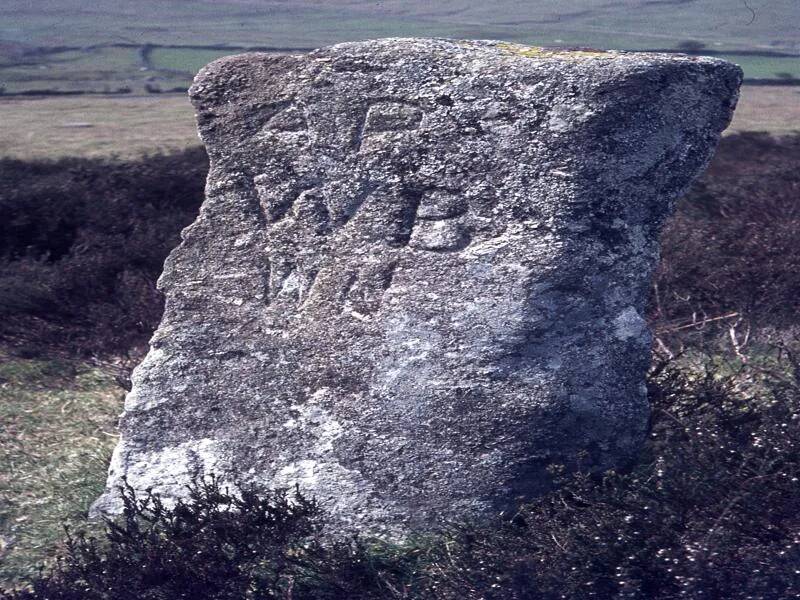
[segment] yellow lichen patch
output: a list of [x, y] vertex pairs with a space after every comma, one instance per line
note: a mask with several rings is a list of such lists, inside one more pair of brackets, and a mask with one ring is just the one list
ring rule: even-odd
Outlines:
[[605, 58], [612, 57], [613, 54], [607, 51], [590, 49], [576, 49], [576, 50], [530, 46], [506, 43], [502, 43], [497, 46], [499, 49], [521, 56], [531, 58]]

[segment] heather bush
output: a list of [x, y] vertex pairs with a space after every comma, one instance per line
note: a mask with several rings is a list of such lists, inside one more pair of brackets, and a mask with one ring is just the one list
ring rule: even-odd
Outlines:
[[800, 376], [796, 357], [779, 348], [752, 365], [707, 363], [685, 370], [667, 362], [654, 370], [648, 383], [653, 411], [650, 438], [642, 455], [630, 471], [572, 478], [558, 491], [525, 508], [523, 514], [535, 537], [534, 547], [544, 569], [540, 585], [552, 598], [681, 598], [780, 599], [800, 596]]
[[7, 592], [3, 600], [68, 600], [176, 598], [389, 599], [649, 599], [708, 598], [777, 600], [800, 595], [800, 363], [795, 345], [776, 347], [743, 365], [732, 353], [732, 361], [670, 361], [656, 366], [648, 379], [653, 408], [650, 437], [637, 461], [625, 470], [594, 474], [562, 475], [561, 488], [490, 524], [443, 524], [439, 532], [398, 545], [361, 539], [326, 542], [324, 514], [316, 503], [298, 494], [275, 493], [231, 495], [213, 480], [196, 483], [189, 498], [168, 509], [155, 495], [139, 499], [128, 489], [122, 519], [107, 522], [103, 543], [76, 534], [68, 539], [65, 556], [53, 571], [45, 574], [26, 591]]
[[796, 327], [800, 306], [800, 206], [800, 135], [776, 138], [766, 134], [749, 133], [734, 135], [723, 139], [708, 171], [679, 203], [676, 215], [668, 221], [662, 240], [662, 259], [656, 274], [649, 316], [662, 343], [675, 351], [684, 345], [703, 345], [725, 338], [735, 345], [742, 346], [757, 338], [759, 332]]
[[161, 296], [154, 287], [168, 251], [178, 243], [180, 230], [193, 220], [202, 199], [207, 160], [202, 148], [165, 156], [154, 156], [133, 162], [69, 158], [53, 161], [0, 160], [0, 336], [19, 345], [50, 351], [61, 347], [82, 354], [105, 352], [124, 354], [130, 347], [143, 344], [157, 324], [163, 307]]

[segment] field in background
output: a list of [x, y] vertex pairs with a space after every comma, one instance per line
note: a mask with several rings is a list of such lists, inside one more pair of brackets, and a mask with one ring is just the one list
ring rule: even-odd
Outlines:
[[469, 0], [385, 0], [376, 3], [359, 0], [202, 0], [191, 1], [139, 0], [132, 2], [97, 0], [88, 4], [82, 0], [5, 0], [0, 7], [0, 40], [40, 46], [79, 45], [132, 41], [136, 43], [314, 46], [349, 40], [394, 35], [428, 35], [491, 38], [544, 43], [559, 41], [604, 47], [610, 44], [621, 48], [670, 47], [686, 39], [696, 39], [723, 49], [762, 49], [800, 52], [796, 18], [800, 13], [796, 0], [749, 0], [741, 3], [728, 0], [615, 0], [527, 0], [502, 0], [480, 3]]
[[140, 96], [98, 96], [27, 98], [0, 98], [0, 156], [26, 158], [54, 158], [64, 156], [92, 157], [117, 155], [123, 158], [130, 158], [149, 153], [180, 149], [200, 143], [196, 131], [192, 107], [185, 94]]
[[276, 51], [312, 48], [342, 41], [391, 36], [416, 36], [499, 39], [538, 45], [629, 49], [690, 49], [714, 53], [741, 64], [748, 79], [788, 79], [800, 84], [800, 5], [794, 0], [751, 0], [741, 4], [727, 0], [615, 0], [576, 0], [478, 3], [467, 0], [388, 0], [372, 3], [349, 0], [219, 0], [183, 1], [141, 0], [135, 3], [115, 0], [97, 0], [89, 5], [81, 0], [5, 0], [0, 6], [0, 86], [7, 95], [28, 91], [160, 92], [186, 87], [196, 70], [215, 58], [254, 47]]
[[750, 131], [763, 131], [778, 134], [785, 134], [800, 131], [800, 87], [786, 86], [742, 86], [740, 100], [734, 115], [733, 121], [726, 133]]
[[[139, 96], [94, 96], [27, 98], [0, 98], [0, 156], [26, 158], [54, 158], [64, 156], [94, 157], [115, 155], [128, 158], [150, 153], [180, 149], [199, 144], [194, 122], [193, 109], [185, 94], [155, 94]], [[778, 134], [800, 130], [800, 86], [745, 86], [730, 131], [767, 131]]]
[[[94, 47], [53, 52], [36, 51], [28, 55], [14, 57], [7, 48], [5, 54], [0, 44], [0, 91], [7, 95], [36, 91], [40, 92], [149, 93], [167, 92], [187, 88], [196, 72], [205, 65], [219, 57], [241, 53], [244, 49], [220, 49], [176, 47]], [[782, 80], [800, 86], [800, 57], [788, 56], [714, 53], [715, 55], [741, 65], [748, 80]], [[526, 41], [537, 45], [566, 45], [562, 39], [554, 40], [540, 38]], [[592, 46], [613, 47], [618, 44], [609, 43]], [[578, 45], [588, 45], [584, 40]]]

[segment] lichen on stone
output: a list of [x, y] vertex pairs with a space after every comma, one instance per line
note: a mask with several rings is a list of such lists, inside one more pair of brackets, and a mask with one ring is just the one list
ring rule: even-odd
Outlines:
[[501, 43], [496, 46], [502, 50], [506, 51], [513, 54], [529, 58], [612, 58], [617, 54], [605, 50], [581, 48], [577, 49], [561, 48], [552, 48], [506, 43]]

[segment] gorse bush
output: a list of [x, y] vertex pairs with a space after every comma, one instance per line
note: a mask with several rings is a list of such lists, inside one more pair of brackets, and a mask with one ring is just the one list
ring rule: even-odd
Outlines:
[[65, 556], [52, 572], [31, 583], [31, 590], [5, 593], [4, 600], [187, 599], [279, 598], [284, 599], [359, 598], [469, 600], [488, 599], [676, 599], [777, 600], [800, 596], [800, 360], [786, 347], [777, 347], [746, 364], [713, 362], [689, 367], [675, 361], [656, 366], [648, 379], [653, 406], [651, 435], [638, 461], [626, 471], [564, 476], [561, 488], [527, 505], [504, 521], [474, 525], [444, 525], [438, 534], [396, 545], [356, 539], [325, 543], [325, 517], [318, 505], [299, 494], [274, 493], [230, 495], [213, 479], [196, 483], [187, 499], [168, 509], [154, 495], [139, 499], [128, 489], [122, 519], [108, 522], [103, 543], [76, 534], [68, 540]]

